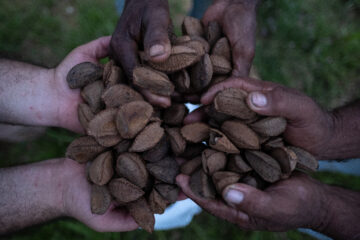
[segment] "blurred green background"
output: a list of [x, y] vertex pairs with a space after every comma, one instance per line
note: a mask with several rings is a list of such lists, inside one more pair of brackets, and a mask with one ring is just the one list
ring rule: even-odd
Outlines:
[[[254, 63], [259, 74], [265, 80], [274, 81], [303, 90], [325, 108], [332, 109], [359, 97], [360, 73], [360, 0], [307, 0], [297, 1], [275, 0], [263, 0], [258, 12], [258, 37], [256, 57]], [[114, 29], [117, 19], [113, 0], [65, 0], [61, 1], [49, 0], [1, 0], [0, 5], [0, 57], [20, 60], [47, 67], [54, 67], [75, 47], [103, 35], [110, 35]], [[193, 222], [186, 228], [169, 231], [157, 231], [151, 235], [139, 230], [128, 233], [96, 233], [82, 224], [72, 219], [63, 219], [26, 229], [6, 237], [4, 239], [142, 239], [195, 239], [199, 240], [218, 239], [313, 239], [296, 231], [291, 231], [284, 233], [252, 232], [242, 231], [235, 226], [205, 213], [194, 218]], [[60, 129], [48, 129], [44, 136], [35, 141], [16, 144], [0, 143], [0, 167], [4, 167], [64, 156], [65, 148], [76, 135]], [[313, 175], [325, 183], [334, 184], [360, 191], [360, 177], [322, 172]], [[169, 0], [174, 25], [178, 27], [191, 6], [190, 0]]]

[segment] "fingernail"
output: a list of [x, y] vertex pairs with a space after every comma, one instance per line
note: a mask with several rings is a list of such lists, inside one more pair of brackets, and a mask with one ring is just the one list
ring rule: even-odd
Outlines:
[[160, 55], [164, 54], [164, 46], [158, 44], [153, 46], [150, 49], [149, 53], [151, 57], [159, 56]]
[[244, 197], [244, 194], [241, 192], [237, 190], [233, 189], [230, 188], [225, 195], [225, 200], [230, 204], [239, 204], [243, 201]]
[[267, 105], [267, 100], [265, 95], [259, 92], [254, 92], [252, 93], [251, 94], [251, 100], [252, 104], [256, 106], [257, 107], [263, 107]]

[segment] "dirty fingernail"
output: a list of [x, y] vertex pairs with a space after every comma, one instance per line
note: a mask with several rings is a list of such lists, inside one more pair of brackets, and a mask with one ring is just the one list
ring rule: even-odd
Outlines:
[[164, 46], [158, 44], [153, 46], [150, 49], [149, 53], [151, 57], [159, 56], [160, 55], [164, 54]]

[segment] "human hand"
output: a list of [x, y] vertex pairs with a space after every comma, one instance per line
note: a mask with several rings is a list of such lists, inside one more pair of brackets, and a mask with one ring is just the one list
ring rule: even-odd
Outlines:
[[63, 169], [62, 170], [64, 182], [62, 195], [63, 203], [63, 211], [66, 216], [72, 217], [82, 222], [94, 230], [101, 232], [119, 232], [135, 230], [139, 227], [126, 210], [121, 208], [117, 208], [114, 201], [104, 215], [91, 214], [90, 199], [91, 186], [86, 177], [85, 164], [81, 164], [69, 159], [64, 159]]
[[[159, 62], [166, 60], [170, 56], [171, 46], [168, 34], [168, 30], [171, 25], [171, 22], [169, 14], [169, 8], [167, 0], [155, 0], [151, 1], [135, 0], [131, 1], [127, 0], [122, 15], [119, 20], [116, 28], [111, 40], [111, 52], [112, 56], [123, 68], [129, 79], [132, 79], [132, 73], [134, 68], [139, 64], [138, 57], [138, 48], [143, 46], [146, 54], [150, 61]], [[167, 97], [156, 95], [146, 90], [142, 90], [142, 94], [147, 98], [150, 103], [164, 107], [168, 107], [171, 105], [171, 101], [169, 97]]]
[[177, 176], [177, 183], [185, 194], [207, 211], [215, 216], [236, 224], [242, 229], [251, 230], [284, 231], [303, 227], [321, 230], [327, 222], [328, 204], [327, 199], [325, 194], [327, 186], [317, 181], [302, 173], [295, 173], [289, 179], [280, 181], [272, 185], [263, 191], [254, 188], [248, 185], [237, 183], [229, 186], [224, 189], [222, 196], [225, 201], [219, 200], [212, 200], [199, 197], [192, 192], [189, 186], [189, 176], [181, 175]]
[[[249, 93], [247, 100], [248, 106], [255, 112], [261, 115], [268, 116], [280, 116], [286, 118], [287, 122], [287, 127], [283, 135], [284, 138], [289, 144], [300, 147], [311, 153], [319, 159], [331, 159], [335, 155], [331, 154], [332, 149], [336, 147], [336, 143], [333, 143], [334, 135], [338, 134], [334, 128], [336, 119], [332, 113], [325, 111], [310, 98], [304, 94], [294, 89], [291, 89], [276, 83], [263, 81], [254, 79], [231, 78], [212, 87], [202, 96], [201, 101], [204, 105], [210, 104], [213, 100], [218, 92], [227, 88], [240, 88]], [[200, 121], [204, 119], [205, 115], [201, 108], [186, 117], [185, 123]]]
[[77, 109], [78, 103], [82, 102], [79, 89], [70, 89], [67, 84], [66, 77], [71, 68], [80, 63], [85, 62], [90, 62], [99, 64], [99, 60], [107, 56], [108, 52], [108, 48], [110, 43], [110, 36], [102, 37], [83, 45], [76, 48], [71, 52], [67, 56], [54, 70], [54, 84], [55, 84], [54, 88], [56, 89], [58, 113], [58, 126], [77, 132], [83, 132], [83, 129], [78, 119]]
[[215, 0], [213, 4], [206, 11], [202, 20], [205, 27], [207, 26], [210, 21], [215, 21], [219, 23], [229, 41], [232, 51], [233, 70], [232, 75], [236, 77], [247, 77], [249, 74], [253, 59], [255, 54], [256, 14], [256, 7], [258, 3], [258, 0]]

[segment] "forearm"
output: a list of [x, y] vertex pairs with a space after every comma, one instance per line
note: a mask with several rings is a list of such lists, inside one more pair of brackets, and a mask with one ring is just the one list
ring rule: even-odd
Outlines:
[[0, 59], [0, 122], [13, 124], [17, 124], [41, 126], [52, 126], [56, 123], [58, 111], [56, 103], [57, 101], [56, 97], [57, 97], [54, 78], [54, 70], [44, 68], [20, 62], [12, 61], [4, 59]]
[[63, 206], [62, 194], [63, 182], [59, 171], [63, 164], [63, 160], [49, 160], [44, 162], [15, 167], [0, 169], [0, 234], [8, 233], [22, 228], [47, 221], [61, 216], [63, 211]]
[[334, 110], [331, 114], [333, 118], [332, 138], [328, 140], [329, 144], [327, 149], [324, 155], [324, 159], [343, 159], [356, 158], [360, 157], [360, 100], [359, 100], [340, 108]]
[[349, 240], [354, 239], [360, 239], [360, 230], [359, 226], [360, 216], [360, 193], [353, 191], [344, 189], [339, 187], [331, 186], [326, 186], [326, 196], [322, 196], [327, 200], [323, 201], [326, 202], [325, 206], [323, 211], [326, 211], [325, 217], [314, 229], [327, 235], [335, 239], [345, 239]]

